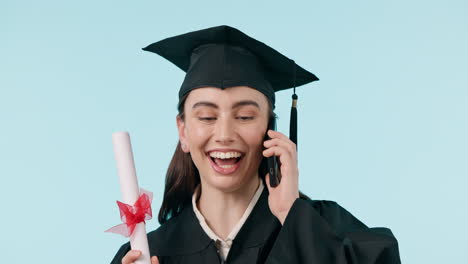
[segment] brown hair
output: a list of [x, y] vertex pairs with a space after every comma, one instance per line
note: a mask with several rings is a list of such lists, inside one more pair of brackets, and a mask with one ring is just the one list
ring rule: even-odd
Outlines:
[[[182, 152], [180, 141], [177, 144], [175, 151], [168, 168], [166, 175], [165, 185], [163, 199], [158, 216], [158, 220], [161, 225], [179, 214], [187, 205], [191, 203], [191, 199], [196, 187], [200, 182], [200, 177], [199, 172], [194, 163], [189, 153]], [[266, 173], [267, 175], [266, 159], [263, 159], [259, 167], [258, 174], [266, 187], [265, 179]], [[185, 117], [184, 108], [184, 104], [188, 95], [187, 93], [179, 102], [178, 107], [178, 116], [183, 121]], [[268, 99], [270, 112], [268, 116], [276, 118], [276, 115], [273, 111], [273, 107]], [[307, 196], [300, 192], [300, 198], [310, 199]]]

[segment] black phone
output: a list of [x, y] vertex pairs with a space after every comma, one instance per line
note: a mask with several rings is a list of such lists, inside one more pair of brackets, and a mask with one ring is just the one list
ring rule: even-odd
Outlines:
[[[279, 185], [281, 181], [280, 164], [278, 159], [276, 156], [273, 156], [266, 158], [267, 160], [266, 162], [267, 170], [270, 176], [270, 185], [271, 187], [275, 187]], [[267, 131], [271, 129], [272, 130], [276, 131], [276, 120], [274, 116], [270, 118], [268, 125], [268, 129]], [[266, 132], [265, 139], [266, 140], [267, 140], [271, 139]]]

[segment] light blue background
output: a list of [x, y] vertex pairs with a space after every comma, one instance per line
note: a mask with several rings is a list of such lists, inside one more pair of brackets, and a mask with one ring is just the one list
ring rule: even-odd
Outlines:
[[[174, 35], [221, 24], [234, 26], [275, 48], [318, 76], [320, 81], [299, 88], [299, 138], [300, 188], [313, 198], [336, 200], [368, 225], [390, 227], [399, 240], [402, 260], [406, 263], [464, 263], [468, 256], [467, 236], [468, 114], [468, 5], [466, 1], [282, 1], [276, 5], [269, 1], [193, 1], [165, 3], [161, 1], [26, 1], [0, 0], [0, 198], [2, 202], [0, 246], [1, 263], [108, 263], [125, 238], [102, 231], [120, 222], [115, 201], [120, 195], [111, 142], [111, 132], [127, 129], [131, 133], [140, 185], [155, 192], [154, 211], [158, 212], [164, 183], [164, 175], [177, 140], [175, 124], [177, 92], [184, 75], [182, 71], [160, 57], [140, 50], [147, 44]], [[291, 91], [278, 94], [279, 130], [287, 134]], [[148, 224], [149, 230], [158, 227], [154, 218]]]

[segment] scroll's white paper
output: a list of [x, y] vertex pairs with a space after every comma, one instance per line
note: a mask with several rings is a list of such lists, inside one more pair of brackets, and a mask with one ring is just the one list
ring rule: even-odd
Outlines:
[[[128, 204], [132, 205], [136, 202], [140, 195], [140, 192], [137, 180], [130, 138], [128, 132], [117, 132], [112, 134], [112, 138], [115, 156], [120, 183], [122, 198], [122, 202]], [[130, 237], [131, 249], [141, 250], [142, 254], [139, 259], [134, 263], [139, 264], [151, 264], [147, 236], [144, 222], [137, 224], [133, 233]]]

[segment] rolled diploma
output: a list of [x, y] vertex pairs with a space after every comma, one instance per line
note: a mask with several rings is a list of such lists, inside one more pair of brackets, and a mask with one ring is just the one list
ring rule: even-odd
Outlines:
[[[128, 132], [117, 132], [112, 134], [112, 138], [115, 156], [120, 183], [123, 203], [132, 205], [136, 202], [140, 195], [136, 174], [133, 155], [130, 138]], [[142, 254], [139, 259], [134, 263], [139, 264], [150, 264], [150, 255], [146, 231], [144, 222], [137, 224], [133, 233], [130, 237], [130, 243], [132, 249], [140, 250]]]

